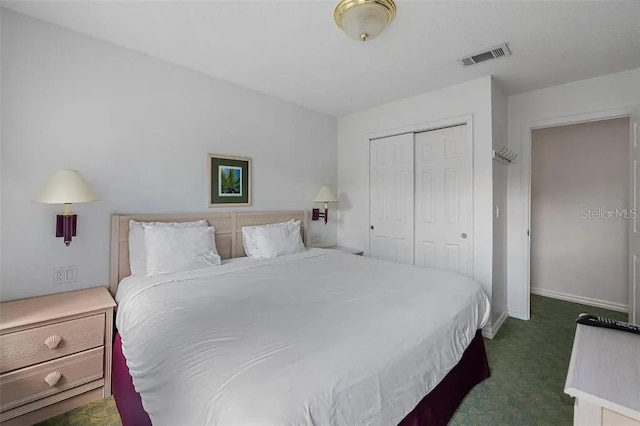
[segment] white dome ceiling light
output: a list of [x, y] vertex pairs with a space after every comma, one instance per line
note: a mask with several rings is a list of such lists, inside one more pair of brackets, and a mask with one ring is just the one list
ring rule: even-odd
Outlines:
[[396, 13], [396, 6], [393, 0], [341, 0], [336, 7], [334, 11], [334, 20], [339, 27], [352, 38], [361, 41], [366, 41], [374, 38], [380, 34], [394, 20]]

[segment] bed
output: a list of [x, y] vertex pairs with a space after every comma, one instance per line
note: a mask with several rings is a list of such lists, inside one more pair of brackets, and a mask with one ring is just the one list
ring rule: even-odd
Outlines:
[[[460, 275], [380, 261], [329, 250], [315, 249], [267, 260], [246, 258], [242, 242], [242, 227], [298, 219], [305, 242], [308, 226], [305, 212], [244, 213], [235, 212], [189, 215], [114, 215], [112, 219], [111, 289], [118, 303], [113, 369], [113, 394], [124, 425], [173, 425], [177, 424], [238, 425], [400, 425], [409, 426], [446, 424], [468, 391], [490, 374], [480, 330], [488, 322], [489, 302], [478, 283]], [[216, 247], [224, 260], [222, 266], [147, 278], [130, 275], [128, 249], [128, 220], [177, 222], [203, 218], [215, 227]]]

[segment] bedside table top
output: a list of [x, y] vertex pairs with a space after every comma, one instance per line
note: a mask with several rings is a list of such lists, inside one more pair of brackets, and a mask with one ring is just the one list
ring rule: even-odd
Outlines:
[[357, 255], [363, 255], [363, 251], [362, 250], [336, 245], [334, 246], [327, 247], [327, 249], [337, 250], [346, 253]]
[[6, 302], [0, 304], [0, 331], [56, 319], [108, 308], [114, 308], [116, 304], [106, 287], [96, 287], [87, 289]]

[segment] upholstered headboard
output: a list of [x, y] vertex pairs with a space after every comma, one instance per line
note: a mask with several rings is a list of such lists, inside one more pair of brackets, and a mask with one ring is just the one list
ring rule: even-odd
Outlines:
[[242, 226], [260, 225], [287, 221], [292, 219], [301, 221], [301, 232], [303, 240], [306, 246], [308, 225], [306, 211], [272, 211], [270, 212], [222, 212], [164, 215], [116, 214], [112, 215], [110, 282], [110, 292], [115, 296], [119, 281], [130, 275], [129, 256], [129, 220], [144, 222], [182, 222], [206, 219], [210, 226], [215, 226], [215, 236], [217, 250], [222, 259], [241, 257], [246, 256], [242, 240]]

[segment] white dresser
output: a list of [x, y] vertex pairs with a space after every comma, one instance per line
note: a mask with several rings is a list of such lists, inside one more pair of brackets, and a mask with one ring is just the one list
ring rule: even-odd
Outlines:
[[574, 409], [574, 426], [640, 426], [640, 335], [626, 332], [578, 324], [575, 337], [565, 388], [565, 393], [576, 398]]

